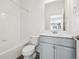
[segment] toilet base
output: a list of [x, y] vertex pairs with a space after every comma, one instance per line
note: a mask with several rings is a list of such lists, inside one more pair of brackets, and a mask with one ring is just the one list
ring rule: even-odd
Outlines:
[[33, 59], [33, 56], [25, 56], [24, 59]]

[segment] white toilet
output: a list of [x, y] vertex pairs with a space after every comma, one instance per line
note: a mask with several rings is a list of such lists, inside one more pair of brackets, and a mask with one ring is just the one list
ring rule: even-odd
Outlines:
[[34, 37], [36, 36], [30, 38], [31, 40], [30, 44], [24, 47], [22, 51], [22, 55], [24, 56], [24, 59], [33, 59], [33, 55], [35, 51], [35, 48], [38, 44], [38, 37]]

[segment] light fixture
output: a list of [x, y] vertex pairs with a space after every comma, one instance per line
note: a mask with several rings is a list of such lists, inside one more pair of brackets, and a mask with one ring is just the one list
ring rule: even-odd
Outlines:
[[5, 16], [7, 14], [3, 12], [2, 11], [1, 16]]
[[44, 3], [46, 4], [47, 3], [55, 2], [57, 0], [46, 0]]

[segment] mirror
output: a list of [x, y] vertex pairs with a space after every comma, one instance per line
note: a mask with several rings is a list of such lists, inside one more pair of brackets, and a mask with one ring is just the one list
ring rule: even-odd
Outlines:
[[[64, 19], [64, 5], [65, 5], [64, 0], [55, 0], [54, 1], [52, 0], [52, 1], [48, 1], [48, 3], [47, 2], [44, 5], [45, 6], [45, 9], [44, 9], [44, 16], [45, 16], [45, 28], [46, 30], [52, 30], [53, 29], [54, 30], [53, 28], [55, 28], [55, 29], [58, 28], [59, 29], [60, 28], [60, 30], [64, 30], [64, 21], [66, 20]], [[54, 24], [55, 26], [53, 27], [53, 25], [51, 25], [52, 23], [51, 22], [53, 22], [53, 19], [55, 19], [57, 21], [57, 24], [56, 25]], [[56, 27], [57, 25], [58, 27]], [[55, 18], [52, 17], [55, 17]], [[60, 18], [61, 18], [61, 19]], [[58, 20], [58, 21], [57, 20]], [[60, 21], [59, 21], [60, 20]]]

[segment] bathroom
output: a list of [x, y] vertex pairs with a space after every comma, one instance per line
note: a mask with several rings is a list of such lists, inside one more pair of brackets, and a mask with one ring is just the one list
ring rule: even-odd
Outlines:
[[[78, 29], [79, 21], [79, 6], [78, 8], [79, 1], [77, 0], [0, 0], [0, 59], [32, 59], [33, 55], [34, 55], [34, 59], [36, 57], [40, 57], [36, 59], [40, 59], [72, 59], [79, 59], [78, 54], [79, 56], [79, 50], [78, 52], [79, 47], [78, 45], [79, 43], [77, 37], [79, 34], [79, 27]], [[52, 28], [51, 21], [52, 23], [51, 19], [54, 17], [52, 16], [60, 16], [61, 14], [62, 19], [61, 24], [61, 28], [60, 30], [56, 29], [55, 30]], [[29, 52], [31, 53], [31, 56], [24, 56], [23, 52], [25, 47], [27, 48], [24, 50], [28, 51], [32, 49], [33, 47], [33, 51]], [[34, 54], [33, 54], [34, 52], [38, 52]], [[57, 50], [55, 49], [58, 48]], [[30, 48], [29, 46], [30, 44]], [[27, 52], [26, 54], [28, 54]], [[46, 40], [43, 40], [44, 39]], [[66, 40], [67, 39], [69, 40]], [[49, 52], [46, 52], [47, 51]]]

